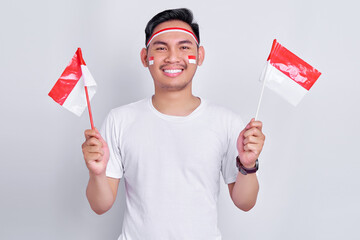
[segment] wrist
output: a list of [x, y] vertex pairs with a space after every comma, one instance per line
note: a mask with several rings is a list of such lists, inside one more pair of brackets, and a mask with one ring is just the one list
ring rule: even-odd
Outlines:
[[239, 156], [237, 156], [236, 159], [236, 165], [239, 171], [240, 172], [244, 175], [250, 174], [252, 173], [256, 173], [258, 169], [259, 165], [258, 163], [258, 159], [257, 158], [254, 165], [252, 164], [243, 165], [240, 160]]
[[255, 163], [247, 164], [242, 164], [243, 167], [247, 169], [255, 168], [256, 167], [256, 163], [254, 162]]
[[252, 163], [248, 163], [246, 164], [242, 163], [240, 159], [241, 159], [239, 155], [236, 157], [238, 158], [240, 162], [243, 167], [248, 169], [253, 168], [256, 166], [256, 161], [255, 161]]
[[99, 179], [106, 178], [106, 172], [95, 173], [91, 171], [89, 171], [89, 177], [93, 179]]

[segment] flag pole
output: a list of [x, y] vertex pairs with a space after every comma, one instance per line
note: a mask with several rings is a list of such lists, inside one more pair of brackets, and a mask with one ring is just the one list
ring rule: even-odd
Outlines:
[[262, 99], [265, 86], [266, 78], [267, 80], [266, 74], [265, 72], [265, 76], [264, 76], [262, 88], [259, 101], [258, 104], [256, 113], [255, 117], [255, 121], [258, 120], [258, 115]]
[[255, 121], [259, 120], [258, 119], [258, 115], [262, 99], [265, 85], [266, 77], [263, 82], [262, 88], [259, 101], [258, 104], [256, 113], [255, 117]]
[[[90, 102], [88, 91], [85, 80], [85, 77], [84, 79], [84, 86], [86, 95], [86, 99], [88, 108], [89, 115], [91, 126], [91, 127], [94, 131], [95, 127], [94, 126], [92, 114]], [[78, 54], [79, 60], [81, 64], [81, 65], [85, 65], [86, 67], [86, 65], [83, 59], [82, 54], [81, 48], [78, 48], [77, 52]]]
[[84, 86], [85, 88], [86, 97], [88, 109], [89, 115], [91, 126], [91, 128], [94, 130], [95, 129], [93, 121], [92, 113], [91, 108], [89, 97], [87, 86]]

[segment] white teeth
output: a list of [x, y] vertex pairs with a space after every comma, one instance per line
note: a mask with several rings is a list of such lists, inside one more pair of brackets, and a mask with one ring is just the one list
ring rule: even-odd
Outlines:
[[170, 69], [168, 70], [164, 70], [164, 72], [169, 73], [178, 73], [182, 71], [181, 69]]

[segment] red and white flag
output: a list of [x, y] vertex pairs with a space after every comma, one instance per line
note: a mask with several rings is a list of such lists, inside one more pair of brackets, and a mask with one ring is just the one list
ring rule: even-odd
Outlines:
[[188, 55], [188, 59], [189, 63], [194, 64], [196, 64], [196, 56], [192, 55]]
[[280, 44], [275, 39], [273, 42], [272, 48], [265, 67], [260, 79], [265, 82], [264, 84], [289, 102], [293, 105], [296, 106], [310, 89], [321, 74], [320, 72], [298, 57]]
[[153, 65], [154, 63], [154, 57], [152, 56], [153, 57], [149, 57], [149, 65]]
[[88, 69], [82, 57], [82, 53], [80, 48], [78, 48], [75, 54], [66, 68], [54, 86], [48, 94], [54, 101], [58, 103], [62, 106], [75, 114], [79, 116], [83, 113], [87, 105], [87, 102], [85, 88], [87, 88], [89, 99], [93, 97], [96, 92], [96, 83], [94, 79]]

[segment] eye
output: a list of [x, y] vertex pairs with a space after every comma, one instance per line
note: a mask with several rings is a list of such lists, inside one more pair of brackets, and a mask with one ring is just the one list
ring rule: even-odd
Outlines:
[[191, 48], [187, 46], [181, 46], [180, 49], [185, 50], [189, 50]]
[[157, 47], [156, 50], [159, 51], [163, 51], [167, 49], [164, 47]]

